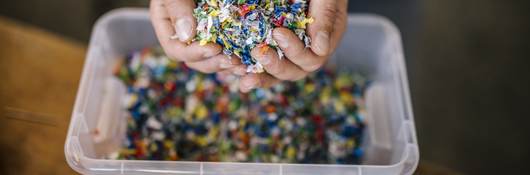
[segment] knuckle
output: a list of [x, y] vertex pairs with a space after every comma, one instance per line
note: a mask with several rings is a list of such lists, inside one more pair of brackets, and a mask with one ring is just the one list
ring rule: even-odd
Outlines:
[[326, 4], [323, 8], [323, 13], [322, 15], [326, 18], [333, 19], [336, 14], [338, 10], [334, 4]]
[[332, 30], [338, 11], [338, 10], [335, 5], [331, 4], [327, 4], [323, 7], [322, 12], [322, 20], [320, 20], [324, 28], [329, 31], [330, 30]]

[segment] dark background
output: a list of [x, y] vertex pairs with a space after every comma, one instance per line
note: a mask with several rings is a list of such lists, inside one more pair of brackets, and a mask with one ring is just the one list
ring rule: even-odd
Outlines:
[[[524, 168], [530, 161], [530, 70], [530, 1], [519, 0], [350, 0], [350, 12], [359, 13], [377, 13], [393, 20], [402, 32], [418, 135], [421, 161], [436, 164], [466, 174], [525, 174], [528, 170]], [[0, 15], [16, 19], [68, 37], [83, 43], [88, 42], [92, 26], [97, 18], [110, 9], [126, 6], [146, 6], [147, 0], [31, 0], [9, 1], [5, 0], [0, 2]]]

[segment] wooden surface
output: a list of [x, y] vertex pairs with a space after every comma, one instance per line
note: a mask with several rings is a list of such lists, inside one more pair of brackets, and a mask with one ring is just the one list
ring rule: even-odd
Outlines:
[[65, 39], [38, 29], [0, 17], [0, 153], [1, 159], [0, 174], [74, 174], [75, 172], [69, 168], [65, 161], [64, 154], [64, 142], [76, 93], [84, 59], [86, 46]]
[[[0, 175], [21, 174], [44, 174], [48, 175], [77, 174], [67, 166], [64, 156], [64, 143], [75, 98], [85, 56], [85, 50], [86, 46], [36, 28], [12, 21], [6, 18], [0, 17]], [[456, 174], [436, 164], [421, 162], [416, 174], [433, 175]]]

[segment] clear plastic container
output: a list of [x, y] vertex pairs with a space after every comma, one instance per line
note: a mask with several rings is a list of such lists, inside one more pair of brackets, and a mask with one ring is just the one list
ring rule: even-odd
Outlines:
[[[362, 165], [304, 164], [235, 163], [225, 162], [148, 161], [122, 160], [106, 160], [103, 156], [119, 149], [125, 136], [126, 114], [121, 107], [121, 98], [125, 93], [125, 87], [111, 73], [118, 59], [129, 52], [158, 44], [146, 9], [118, 9], [107, 14], [98, 21], [93, 32], [73, 112], [65, 145], [65, 154], [68, 164], [79, 173], [88, 174], [149, 174], [218, 175], [310, 175], [333, 174], [367, 175], [402, 174], [413, 174], [419, 160], [419, 155], [415, 129], [400, 35], [395, 26], [386, 19], [378, 16], [364, 14], [350, 15], [348, 21], [348, 29], [340, 46], [328, 64], [361, 72], [374, 82], [366, 92], [367, 114], [366, 118], [367, 130], [363, 146], [365, 153]], [[98, 135], [92, 134], [97, 129]]]

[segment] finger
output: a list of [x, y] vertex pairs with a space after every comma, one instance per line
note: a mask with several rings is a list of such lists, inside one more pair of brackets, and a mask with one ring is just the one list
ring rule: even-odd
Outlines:
[[278, 42], [279, 47], [283, 50], [285, 55], [290, 61], [298, 66], [303, 70], [307, 72], [312, 72], [318, 69], [327, 61], [327, 57], [322, 57], [317, 55], [310, 50], [305, 47], [305, 46], [293, 32], [288, 29], [284, 28], [278, 28], [273, 31], [273, 35], [274, 39]]
[[212, 43], [209, 43], [203, 46], [201, 46], [199, 42], [194, 42], [189, 45], [182, 47], [178, 47], [174, 49], [179, 53], [175, 56], [178, 56], [180, 61], [191, 62], [195, 62], [207, 59], [208, 58], [215, 56], [221, 53], [222, 49], [220, 45]]
[[252, 57], [256, 58], [259, 63], [263, 66], [267, 73], [281, 80], [290, 80], [288, 81], [298, 80], [306, 76], [307, 73], [287, 59], [280, 59], [276, 51], [268, 46], [258, 47], [252, 49], [251, 53]]
[[204, 46], [201, 46], [197, 43], [193, 43], [189, 46], [177, 40], [169, 39], [175, 33], [170, 21], [170, 17], [164, 7], [163, 0], [152, 0], [151, 2], [150, 13], [151, 21], [158, 39], [162, 47], [167, 55], [172, 58], [181, 61], [199, 61], [216, 55], [220, 53], [222, 48], [216, 44], [208, 44]]
[[242, 76], [247, 75], [247, 66], [245, 65], [241, 65], [234, 67], [235, 68], [228, 69], [231, 73], [235, 75]]
[[210, 73], [219, 72], [228, 69], [233, 68], [239, 65], [241, 65], [241, 62], [236, 58], [230, 58], [229, 56], [222, 54], [220, 54], [201, 61], [193, 62], [186, 62], [186, 65], [201, 72], [206, 73]]
[[178, 48], [186, 47], [185, 45], [176, 40], [171, 40], [170, 38], [174, 33], [174, 31], [170, 21], [170, 19], [165, 8], [162, 0], [152, 0], [150, 4], [150, 15], [151, 21], [157, 37], [166, 54], [167, 54], [171, 57], [178, 55]]
[[331, 51], [334, 51], [337, 47], [340, 42], [345, 31], [346, 31], [348, 16], [347, 7], [348, 9], [348, 0], [338, 0], [337, 5], [338, 11], [335, 20], [335, 26], [332, 33], [331, 37], [331, 41], [330, 45]]
[[266, 73], [262, 73], [260, 74], [249, 74], [245, 76], [241, 77], [240, 84], [240, 91], [244, 93], [247, 93], [256, 88], [268, 88], [279, 83], [281, 81]]
[[228, 75], [235, 76], [245, 76], [247, 74], [246, 69], [246, 65], [240, 65], [233, 68], [223, 70], [217, 73], [223, 77], [227, 77]]
[[[215, 73], [218, 80], [226, 84], [227, 85], [233, 83], [238, 83], [236, 82], [239, 77], [236, 76], [232, 74], [230, 70], [224, 70], [220, 72]], [[234, 87], [234, 89], [238, 89], [239, 87], [239, 85], [238, 85]]]
[[175, 36], [182, 42], [186, 42], [191, 41], [193, 37], [197, 33], [195, 29], [197, 24], [195, 19], [193, 16], [193, 11], [195, 7], [195, 4], [193, 0], [164, 0], [164, 4], [166, 8], [168, 14], [175, 28]]
[[233, 76], [232, 72], [229, 70], [224, 70], [216, 73], [218, 80], [223, 81], [221, 82], [226, 82], [228, 77], [231, 76]]
[[309, 8], [309, 15], [314, 18], [314, 22], [308, 25], [308, 32], [310, 36], [313, 40], [311, 44], [311, 48], [317, 55], [322, 56], [328, 56], [331, 51], [330, 46], [331, 40], [331, 35], [333, 31], [333, 27], [335, 23], [335, 19], [337, 11], [337, 0], [311, 0]]
[[235, 87], [237, 89], [239, 89], [239, 80], [236, 81], [236, 79], [238, 79], [243, 76], [239, 75], [237, 75], [233, 73], [232, 69], [222, 70], [224, 71], [217, 72], [217, 77], [221, 82], [230, 83], [237, 83]]

